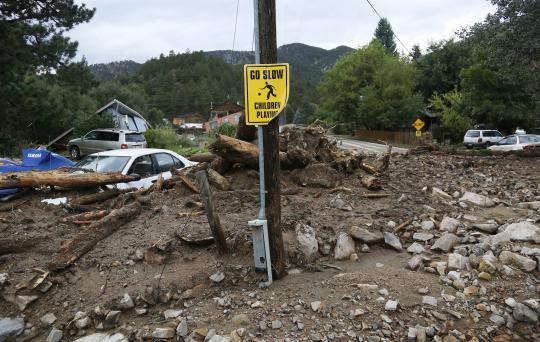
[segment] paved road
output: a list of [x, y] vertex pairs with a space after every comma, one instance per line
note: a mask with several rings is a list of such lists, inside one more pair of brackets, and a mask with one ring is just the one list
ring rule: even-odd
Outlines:
[[[346, 139], [338, 137], [334, 137], [339, 141], [341, 141], [341, 148], [354, 149], [363, 150], [367, 152], [378, 153], [382, 153], [386, 152], [386, 145], [356, 140]], [[405, 154], [408, 150], [408, 149], [396, 147], [392, 147], [392, 152]]]

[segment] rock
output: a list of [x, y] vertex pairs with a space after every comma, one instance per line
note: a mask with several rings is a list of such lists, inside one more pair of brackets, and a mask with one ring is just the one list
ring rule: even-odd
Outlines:
[[436, 307], [437, 305], [437, 299], [435, 297], [429, 296], [423, 296], [422, 300], [422, 304], [424, 304]]
[[135, 305], [134, 304], [133, 300], [129, 294], [127, 293], [125, 293], [119, 302], [119, 309], [124, 310], [128, 310], [134, 308]]
[[7, 281], [8, 279], [8, 273], [0, 273], [0, 288], [2, 288]]
[[382, 233], [380, 231], [372, 232], [364, 228], [356, 226], [352, 226], [349, 231], [349, 234], [355, 239], [367, 244], [372, 244], [380, 242], [382, 242], [384, 238], [383, 237]]
[[399, 303], [399, 301], [395, 300], [388, 300], [385, 305], [384, 309], [386, 310], [384, 311], [396, 311], [398, 307]]
[[528, 323], [534, 323], [538, 322], [538, 314], [532, 310], [527, 306], [521, 303], [516, 303], [513, 308], [513, 317], [518, 321]]
[[509, 251], [504, 251], [500, 253], [499, 258], [500, 262], [506, 265], [512, 265], [518, 268], [527, 272], [530, 272], [536, 269], [536, 263], [534, 260]]
[[223, 336], [219, 335], [215, 334], [217, 335], [212, 336], [207, 342], [228, 342], [228, 339], [224, 338]]
[[315, 312], [319, 311], [320, 308], [322, 303], [320, 302], [322, 301], [313, 301], [315, 302], [311, 302], [310, 307], [311, 305], [311, 309]]
[[493, 278], [492, 277], [489, 273], [485, 272], [481, 272], [478, 274], [478, 278], [482, 280], [489, 281]]
[[337, 170], [333, 168], [327, 163], [311, 163], [304, 168], [300, 169], [294, 170], [292, 175], [294, 181], [303, 186], [313, 186], [329, 188], [334, 188], [339, 185], [339, 184], [343, 178], [341, 174]]
[[534, 201], [532, 202], [523, 202], [516, 204], [516, 207], [519, 208], [524, 209], [539, 210], [540, 208], [540, 201]]
[[418, 232], [413, 234], [413, 240], [419, 241], [426, 242], [430, 240], [434, 237], [434, 235], [430, 233], [426, 233]]
[[494, 274], [495, 273], [497, 269], [494, 263], [491, 261], [483, 257], [479, 264], [478, 269], [481, 272], [486, 272], [492, 274]]
[[439, 225], [439, 229], [442, 231], [450, 232], [451, 233], [455, 233], [460, 225], [461, 223], [459, 220], [446, 216], [445, 215]]
[[416, 331], [416, 342], [425, 342], [427, 341], [427, 337], [426, 330], [424, 327], [418, 325], [415, 327]]
[[460, 279], [461, 277], [461, 276], [460, 272], [454, 271], [449, 271], [447, 275], [448, 279], [449, 279], [453, 281], [457, 279]]
[[439, 188], [435, 187], [433, 187], [432, 190], [432, 195], [438, 196], [442, 198], [447, 200], [451, 200], [452, 198], [453, 197]]
[[492, 234], [496, 232], [498, 230], [499, 226], [497, 223], [493, 222], [491, 223], [476, 223], [472, 225], [472, 228], [478, 229], [485, 232]]
[[182, 314], [183, 312], [183, 310], [179, 310], [167, 309], [169, 310], [165, 310], [163, 313], [164, 318], [169, 319], [176, 318]]
[[63, 331], [55, 328], [52, 328], [50, 332], [47, 337], [46, 342], [58, 342], [62, 339], [63, 335]]
[[188, 335], [188, 326], [187, 321], [188, 320], [184, 319], [177, 325], [176, 330], [176, 335], [177, 335], [184, 338], [185, 337]]
[[24, 319], [21, 317], [11, 318], [7, 317], [3, 318], [0, 317], [0, 341], [4, 341], [11, 337], [18, 336], [24, 331], [25, 325]]
[[495, 206], [495, 202], [489, 198], [485, 196], [470, 192], [465, 192], [461, 198], [459, 200], [460, 202], [464, 202], [475, 205], [481, 207], [491, 207]]
[[48, 313], [46, 314], [40, 318], [40, 320], [45, 326], [49, 326], [53, 324], [57, 319], [54, 313]]
[[474, 296], [478, 295], [478, 291], [479, 291], [477, 286], [470, 286], [463, 289], [463, 293], [467, 296]]
[[314, 229], [306, 224], [298, 223], [295, 228], [296, 236], [299, 246], [300, 251], [304, 256], [308, 260], [312, 260], [316, 257], [319, 248]]
[[330, 206], [331, 206], [338, 209], [346, 211], [352, 211], [352, 206], [341, 198], [340, 194], [337, 194], [335, 198], [330, 201]]
[[210, 276], [209, 279], [216, 283], [219, 283], [224, 280], [225, 276], [225, 274], [223, 272], [219, 271]]
[[408, 327], [407, 339], [412, 340], [416, 340], [417, 331], [416, 328], [412, 327]]
[[423, 264], [423, 261], [421, 256], [419, 255], [415, 255], [409, 260], [406, 267], [413, 271], [416, 271], [422, 268]]
[[506, 299], [505, 300], [505, 304], [510, 307], [512, 308], [516, 306], [517, 303], [515, 299], [510, 297]]
[[386, 244], [395, 249], [398, 251], [402, 251], [402, 245], [399, 238], [394, 234], [393, 233], [385, 232], [383, 235], [385, 244]]
[[425, 251], [424, 247], [420, 244], [416, 242], [412, 243], [407, 249], [407, 252], [414, 254], [419, 254], [424, 252]]
[[466, 257], [460, 254], [454, 253], [452, 253], [448, 255], [448, 268], [454, 270], [463, 270], [467, 268], [468, 264], [468, 257]]
[[431, 230], [435, 228], [435, 224], [434, 222], [430, 220], [426, 220], [421, 222], [421, 229], [426, 230]]
[[489, 319], [491, 319], [489, 320], [495, 324], [500, 327], [506, 323], [506, 319], [502, 316], [496, 314], [492, 314]]
[[349, 234], [343, 232], [338, 235], [334, 252], [334, 258], [337, 260], [342, 260], [349, 259], [350, 255], [355, 252], [355, 243]]
[[273, 329], [281, 329], [282, 327], [282, 322], [279, 320], [273, 320], [271, 323], [272, 330]]
[[18, 295], [15, 299], [15, 303], [16, 303], [20, 311], [24, 311], [28, 305], [38, 299], [39, 297], [35, 295], [29, 296]]
[[110, 310], [107, 314], [103, 323], [103, 328], [106, 330], [114, 328], [118, 325], [120, 319], [121, 311], [114, 310]]
[[459, 237], [451, 233], [445, 233], [445, 234], [436, 240], [431, 248], [433, 250], [440, 250], [444, 252], [448, 252], [461, 241]]
[[356, 253], [352, 253], [350, 256], [350, 261], [357, 262], [359, 259], [358, 254]]
[[523, 222], [514, 223], [507, 226], [504, 232], [509, 234], [511, 241], [528, 241], [538, 243], [540, 243], [540, 228], [532, 223], [527, 221], [521, 221]]
[[153, 331], [152, 336], [152, 338], [159, 339], [173, 339], [176, 333], [175, 329], [170, 327], [160, 327], [162, 328], [157, 328]]
[[79, 319], [75, 321], [75, 326], [80, 330], [84, 329], [90, 326], [92, 322], [90, 318], [91, 317], [86, 316], [84, 317]]
[[237, 314], [232, 318], [232, 322], [236, 325], [240, 326], [245, 325], [249, 325], [250, 321], [249, 317], [245, 314]]
[[417, 291], [419, 294], [425, 294], [429, 293], [429, 289], [427, 288], [418, 288]]
[[128, 340], [124, 335], [120, 333], [116, 333], [111, 335], [103, 333], [98, 333], [90, 335], [78, 339], [73, 341], [76, 342], [128, 342]]

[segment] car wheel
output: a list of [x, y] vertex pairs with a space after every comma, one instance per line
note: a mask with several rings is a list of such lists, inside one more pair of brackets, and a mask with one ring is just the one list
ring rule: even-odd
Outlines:
[[492, 144], [488, 141], [489, 142], [486, 142], [484, 146], [486, 149], [490, 147], [491, 145]]
[[71, 146], [69, 150], [69, 153], [72, 158], [77, 160], [81, 158], [80, 149], [76, 146]]

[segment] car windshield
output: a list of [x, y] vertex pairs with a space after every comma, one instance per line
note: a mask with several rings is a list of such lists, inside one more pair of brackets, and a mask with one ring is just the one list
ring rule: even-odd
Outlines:
[[90, 170], [97, 172], [122, 172], [130, 157], [124, 156], [107, 156], [89, 155], [78, 163], [76, 167], [82, 168]]
[[468, 137], [478, 137], [480, 136], [480, 132], [478, 131], [467, 131], [465, 136]]
[[143, 134], [137, 133], [126, 133], [125, 136], [125, 141], [128, 142], [144, 142], [145, 140], [145, 138]]

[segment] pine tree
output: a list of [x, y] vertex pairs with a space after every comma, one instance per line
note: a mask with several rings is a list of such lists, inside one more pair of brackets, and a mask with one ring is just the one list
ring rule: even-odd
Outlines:
[[415, 61], [419, 59], [422, 55], [422, 53], [419, 45], [418, 44], [414, 44], [412, 48], [411, 56]]
[[386, 18], [382, 18], [378, 23], [377, 27], [374, 34], [375, 38], [379, 40], [385, 48], [388, 54], [394, 55], [398, 55], [396, 47], [396, 43], [394, 39], [394, 33], [391, 26], [389, 22]]

